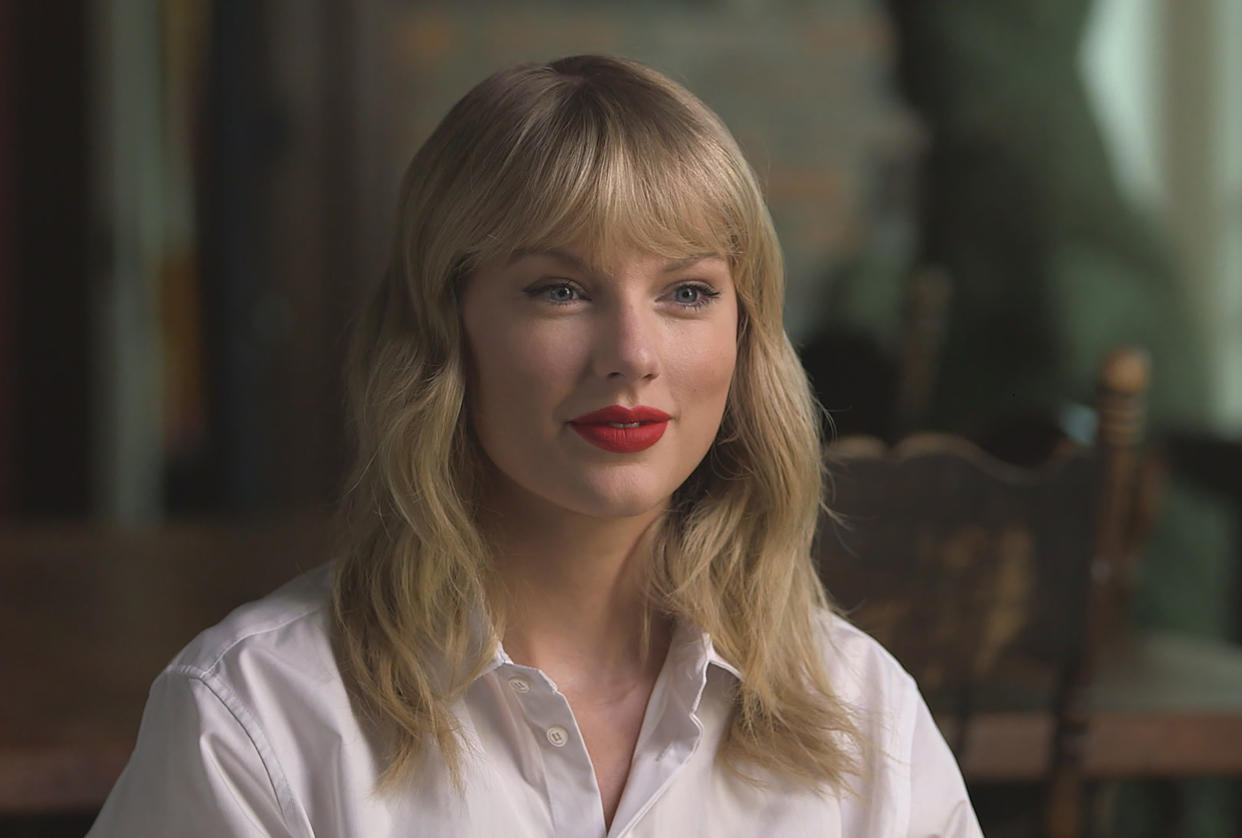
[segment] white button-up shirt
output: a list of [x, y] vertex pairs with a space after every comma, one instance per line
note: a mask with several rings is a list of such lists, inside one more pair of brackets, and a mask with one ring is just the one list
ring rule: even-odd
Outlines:
[[824, 655], [838, 695], [855, 708], [862, 734], [872, 743], [849, 790], [813, 793], [779, 783], [758, 789], [733, 777], [714, 757], [730, 719], [730, 694], [739, 672], [715, 652], [707, 635], [679, 626], [649, 701], [625, 788], [610, 829], [606, 827], [593, 769], [567, 699], [541, 670], [515, 664], [501, 650], [455, 708], [467, 746], [463, 789], [455, 788], [434, 752], [402, 788], [383, 795], [374, 790], [383, 765], [384, 742], [372, 740], [353, 710], [330, 646], [329, 573], [321, 567], [258, 602], [242, 607], [194, 641], [155, 679], [134, 752], [89, 835], [103, 836], [271, 836], [380, 838], [384, 836], [478, 836], [590, 838], [668, 836], [851, 836], [980, 836], [958, 768], [912, 680], [878, 644], [839, 618], [824, 615]]

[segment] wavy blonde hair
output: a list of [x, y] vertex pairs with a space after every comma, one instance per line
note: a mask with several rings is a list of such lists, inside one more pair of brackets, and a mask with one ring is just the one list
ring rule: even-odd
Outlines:
[[334, 582], [335, 641], [345, 678], [361, 711], [385, 727], [392, 749], [380, 786], [392, 786], [434, 744], [456, 780], [463, 756], [452, 705], [491, 659], [497, 637], [479, 635], [480, 618], [504, 619], [490, 552], [475, 511], [483, 459], [466, 417], [466, 368], [458, 299], [461, 282], [481, 260], [572, 244], [602, 255], [623, 242], [669, 258], [713, 252], [729, 259], [739, 302], [738, 358], [719, 436], [705, 459], [675, 494], [648, 574], [652, 607], [709, 631], [718, 651], [741, 671], [733, 719], [718, 757], [752, 781], [769, 772], [810, 785], [841, 785], [852, 769], [857, 729], [826, 678], [819, 616], [829, 607], [809, 556], [823, 485], [818, 411], [782, 323], [783, 269], [778, 241], [754, 174], [720, 119], [684, 88], [642, 64], [616, 58], [580, 56], [498, 72], [464, 95], [416, 154], [402, 183], [395, 250], [389, 269], [357, 324], [348, 364], [348, 391], [358, 452], [342, 511], [344, 543]]

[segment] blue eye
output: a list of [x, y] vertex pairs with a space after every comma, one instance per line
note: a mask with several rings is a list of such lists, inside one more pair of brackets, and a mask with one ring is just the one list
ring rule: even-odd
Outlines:
[[671, 295], [674, 302], [687, 308], [700, 308], [707, 305], [719, 296], [719, 292], [706, 285], [695, 283], [688, 283], [677, 286]]
[[572, 301], [577, 296], [575, 290], [567, 284], [553, 286], [547, 289], [547, 295], [552, 301], [560, 303]]
[[546, 284], [527, 289], [526, 293], [533, 298], [546, 301], [556, 305], [566, 305], [577, 301], [583, 296], [578, 289], [572, 283], [560, 281]]

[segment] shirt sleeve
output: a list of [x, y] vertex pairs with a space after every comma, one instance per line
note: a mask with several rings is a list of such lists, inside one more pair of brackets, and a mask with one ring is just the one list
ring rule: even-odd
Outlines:
[[982, 838], [982, 833], [968, 795], [959, 767], [922, 698], [916, 695], [916, 711], [911, 749], [910, 772], [911, 789], [909, 838]]
[[290, 836], [275, 787], [281, 775], [271, 775], [261, 753], [264, 743], [255, 741], [238, 716], [241, 711], [229, 693], [224, 696], [201, 678], [174, 670], [163, 673], [153, 684], [143, 716], [135, 750], [87, 837], [153, 838], [167, 836]]

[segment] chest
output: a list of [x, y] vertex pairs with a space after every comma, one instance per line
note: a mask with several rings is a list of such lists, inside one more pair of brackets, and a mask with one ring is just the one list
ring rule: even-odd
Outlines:
[[[292, 830], [295, 835], [398, 835], [509, 836], [513, 838], [720, 838], [775, 835], [826, 838], [902, 834], [900, 812], [882, 778], [885, 772], [865, 772], [878, 780], [843, 801], [772, 786], [761, 793], [731, 775], [715, 758], [728, 721], [728, 694], [709, 689], [700, 708], [691, 709], [686, 698], [654, 691], [646, 719], [629, 704], [609, 709], [584, 705], [571, 714], [569, 702], [525, 670], [509, 669], [479, 683], [457, 711], [468, 744], [461, 787], [453, 785], [445, 764], [433, 757], [410, 785], [395, 795], [372, 795], [381, 742], [354, 732], [310, 757], [304, 735], [276, 742], [282, 764], [335, 765], [338, 771], [310, 771], [291, 777], [292, 797], [305, 827]], [[345, 794], [340, 791], [342, 777], [356, 782]], [[549, 736], [557, 727], [564, 736]]]
[[616, 701], [602, 700], [596, 696], [567, 694], [567, 698], [594, 770], [606, 823], [611, 823], [626, 785], [636, 747], [642, 727], [650, 693], [649, 687]]
[[400, 805], [400, 811], [385, 812], [383, 828], [371, 829], [365, 818], [351, 819], [351, 830], [337, 834], [374, 835], [416, 834], [466, 836], [512, 836], [516, 838], [756, 838], [773, 835], [783, 838], [853, 838], [902, 834], [893, 806], [880, 804], [860, 811], [862, 800], [851, 798], [843, 811], [840, 799], [806, 795], [795, 791], [769, 788], [761, 794], [728, 774], [706, 754], [695, 755], [666, 775], [662, 766], [640, 760], [634, 767], [634, 783], [608, 823], [599, 817], [600, 801], [587, 787], [558, 775], [552, 765], [538, 777], [526, 778], [510, 766], [488, 765], [482, 774], [474, 774], [463, 797], [448, 791], [434, 796], [423, 786]]

